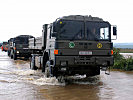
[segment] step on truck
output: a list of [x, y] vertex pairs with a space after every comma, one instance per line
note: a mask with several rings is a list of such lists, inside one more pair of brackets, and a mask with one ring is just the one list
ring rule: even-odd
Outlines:
[[112, 66], [114, 62], [113, 57], [113, 44], [111, 41], [111, 36], [113, 37], [117, 37], [117, 30], [116, 26], [112, 26], [109, 22], [97, 17], [87, 16], [75, 15], [71, 15], [69, 16], [65, 16], [57, 19], [57, 20], [50, 24], [44, 24], [43, 26], [42, 35], [41, 37], [29, 39], [29, 47], [32, 51], [33, 52], [31, 60], [30, 67], [33, 69], [37, 69], [41, 68], [43, 72], [44, 72], [46, 77], [54, 76], [56, 77], [61, 76], [63, 76], [78, 75], [76, 74], [90, 76], [99, 75], [100, 73], [100, 68], [105, 69], [109, 68], [109, 66]]
[[33, 36], [29, 35], [19, 35], [19, 36], [9, 39], [8, 43], [9, 41], [9, 45], [8, 54], [11, 58], [12, 59], [16, 60], [18, 57], [23, 57], [27, 59], [31, 56], [32, 51], [28, 48], [29, 38], [33, 38]]

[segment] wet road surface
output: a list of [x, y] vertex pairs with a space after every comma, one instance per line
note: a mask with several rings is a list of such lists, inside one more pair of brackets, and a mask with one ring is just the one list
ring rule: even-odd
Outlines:
[[14, 61], [8, 57], [6, 52], [2, 52], [0, 49], [0, 100], [133, 100], [133, 72], [113, 71], [111, 71], [111, 75], [105, 75], [104, 72], [101, 72], [101, 75], [93, 77], [86, 79], [85, 76], [80, 76], [70, 77], [68, 78], [69, 82], [67, 84], [65, 83], [61, 83], [55, 78], [45, 78], [45, 76], [40, 72], [42, 71], [34, 71], [29, 69], [29, 61], [19, 60]]

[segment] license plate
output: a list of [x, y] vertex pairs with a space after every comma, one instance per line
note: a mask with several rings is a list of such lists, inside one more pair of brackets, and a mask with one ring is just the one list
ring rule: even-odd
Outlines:
[[92, 55], [92, 51], [79, 51], [79, 55]]

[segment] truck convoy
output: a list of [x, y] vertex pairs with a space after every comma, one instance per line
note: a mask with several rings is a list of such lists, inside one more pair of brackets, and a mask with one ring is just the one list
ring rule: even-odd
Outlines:
[[30, 49], [29, 51], [28, 44], [29, 38], [33, 38], [33, 36], [27, 35], [19, 35], [19, 36], [12, 38], [11, 37], [8, 41], [8, 56], [12, 57], [10, 58], [16, 60], [18, 56], [19, 57], [23, 57], [28, 58], [31, 56], [32, 51]]
[[[29, 48], [32, 52], [31, 62], [30, 63], [30, 67], [35, 70], [36, 69], [41, 68], [43, 73], [44, 72], [46, 77], [55, 76], [55, 77], [62, 76], [67, 76], [79, 74], [82, 75], [86, 74], [87, 78], [89, 76], [99, 75], [100, 73], [100, 68], [108, 70], [107, 69], [114, 63], [113, 58], [113, 44], [111, 41], [111, 36], [115, 36], [117, 35], [117, 31], [116, 26], [112, 26], [109, 22], [105, 21], [102, 19], [97, 17], [87, 16], [76, 15], [72, 15], [70, 16], [65, 16], [57, 19], [57, 20], [50, 24], [45, 24], [43, 25], [42, 36], [40, 37], [34, 38], [30, 38], [29, 41]], [[15, 54], [13, 50], [11, 51], [11, 55], [16, 57], [16, 54], [18, 54], [18, 51], [16, 46], [15, 52]], [[21, 42], [21, 40], [18, 41]]]

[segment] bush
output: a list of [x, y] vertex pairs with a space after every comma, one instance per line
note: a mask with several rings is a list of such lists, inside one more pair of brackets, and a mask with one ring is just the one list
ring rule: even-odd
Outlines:
[[113, 53], [114, 59], [114, 64], [112, 68], [115, 69], [120, 69], [124, 70], [129, 71], [133, 70], [133, 61], [132, 57], [127, 58], [127, 59], [123, 57], [120, 53], [120, 49], [118, 49], [114, 48], [114, 55]]
[[114, 48], [113, 51], [114, 51], [113, 56], [114, 56], [114, 60], [117, 61], [123, 59], [123, 57], [120, 53], [120, 49]]

